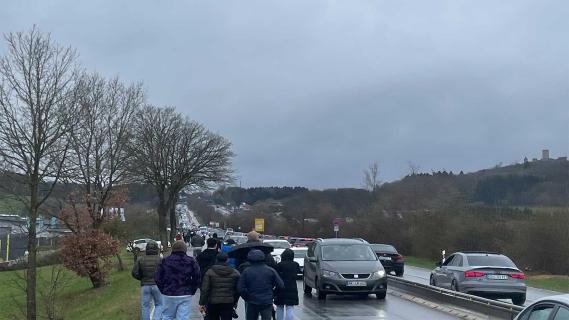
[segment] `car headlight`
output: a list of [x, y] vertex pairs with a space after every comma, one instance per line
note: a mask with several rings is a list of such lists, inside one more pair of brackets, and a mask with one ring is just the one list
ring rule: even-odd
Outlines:
[[379, 270], [375, 272], [374, 272], [371, 277], [374, 278], [383, 278], [385, 275], [385, 271], [383, 270]]
[[331, 278], [335, 278], [340, 279], [341, 277], [339, 273], [331, 271], [323, 270], [322, 271], [322, 276], [324, 277]]

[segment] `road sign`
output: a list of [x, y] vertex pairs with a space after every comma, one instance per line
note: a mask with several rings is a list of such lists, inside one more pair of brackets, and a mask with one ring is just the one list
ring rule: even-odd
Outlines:
[[255, 218], [255, 231], [260, 232], [264, 232], [264, 219], [262, 218]]
[[338, 225], [334, 225], [334, 232], [339, 232], [339, 226]]

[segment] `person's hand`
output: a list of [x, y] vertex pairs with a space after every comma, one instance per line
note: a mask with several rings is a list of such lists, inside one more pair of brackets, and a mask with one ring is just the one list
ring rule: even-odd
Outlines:
[[204, 314], [204, 312], [205, 314], [207, 310], [206, 306], [202, 305], [200, 305], [199, 309], [200, 313]]

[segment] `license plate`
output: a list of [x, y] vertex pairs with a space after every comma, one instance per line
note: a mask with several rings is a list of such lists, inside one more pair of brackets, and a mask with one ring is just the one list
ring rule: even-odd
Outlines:
[[347, 284], [347, 286], [366, 286], [366, 282], [362, 281], [348, 281]]
[[506, 275], [494, 275], [490, 274], [492, 275], [487, 275], [487, 278], [493, 280], [507, 280], [508, 278], [508, 276]]
[[390, 261], [391, 261], [391, 258], [389, 257], [385, 257], [381, 256], [380, 255], [379, 260]]

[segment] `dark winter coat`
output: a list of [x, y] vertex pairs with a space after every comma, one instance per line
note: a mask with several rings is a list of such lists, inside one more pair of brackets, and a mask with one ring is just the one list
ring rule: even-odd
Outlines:
[[198, 263], [200, 267], [202, 279], [205, 274], [209, 268], [213, 266], [216, 262], [216, 258], [218, 253], [215, 249], [210, 249], [208, 248], [200, 253], [196, 258]]
[[290, 249], [286, 249], [281, 256], [282, 260], [277, 266], [276, 270], [284, 283], [284, 289], [277, 289], [275, 299], [274, 301], [276, 305], [299, 305], [299, 300], [296, 280], [298, 275], [300, 272], [300, 267], [298, 263], [294, 261], [294, 252]]
[[273, 305], [273, 291], [275, 287], [280, 289], [284, 289], [284, 283], [274, 269], [269, 267], [265, 263], [265, 254], [259, 250], [251, 250], [248, 254], [247, 258], [251, 264], [242, 274], [238, 283], [238, 289], [239, 293], [246, 302], [257, 305]]
[[200, 294], [200, 298], [199, 305], [218, 304], [233, 304], [238, 300], [239, 296], [237, 290], [237, 284], [240, 276], [239, 272], [227, 264], [216, 264], [209, 269], [202, 280], [202, 284]]
[[197, 234], [195, 234], [191, 239], [191, 243], [190, 243], [192, 247], [198, 247], [200, 248], [204, 246], [205, 244], [205, 239], [201, 236]]
[[134, 265], [131, 273], [134, 278], [141, 281], [141, 285], [156, 285], [154, 278], [157, 267], [160, 263], [161, 259], [159, 255], [159, 249], [157, 244], [151, 242], [146, 245], [146, 252], [145, 256], [138, 258]]
[[[276, 268], [276, 262], [271, 254], [266, 254], [265, 257], [265, 261], [266, 265], [272, 268]], [[238, 261], [239, 271], [241, 272], [249, 266], [251, 264], [247, 261]], [[249, 243], [256, 242], [261, 243], [261, 241], [257, 240], [248, 240], [247, 243]]]
[[155, 276], [155, 280], [161, 293], [168, 296], [194, 295], [199, 285], [201, 278], [200, 270], [199, 266], [193, 257], [187, 256], [185, 252], [181, 252], [175, 251], [169, 256], [163, 259], [161, 263], [158, 267]]

